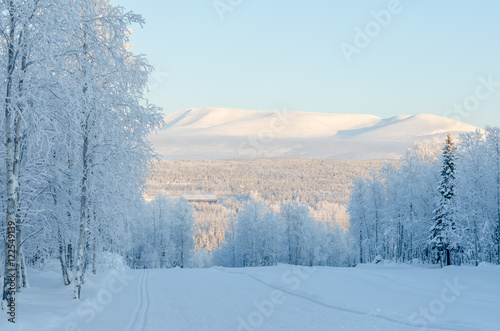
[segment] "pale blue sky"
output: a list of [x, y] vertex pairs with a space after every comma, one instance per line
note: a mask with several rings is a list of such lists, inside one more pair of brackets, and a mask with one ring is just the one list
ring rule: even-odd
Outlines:
[[[218, 3], [237, 4], [220, 19], [212, 0], [113, 0], [113, 2], [143, 15], [147, 22], [143, 29], [135, 26], [132, 41], [135, 53], [145, 53], [157, 70], [150, 82], [149, 100], [164, 108], [165, 113], [193, 107], [226, 107], [267, 110], [279, 109], [339, 113], [364, 113], [387, 117], [404, 114], [429, 113], [448, 116], [482, 127], [487, 124], [500, 126], [500, 2], [496, 0], [476, 1], [454, 0], [402, 0], [395, 6], [389, 23], [383, 26], [372, 17], [371, 11], [389, 10], [391, 1], [365, 0], [349, 1], [315, 0], [222, 0]], [[355, 46], [355, 28], [365, 29], [367, 25], [373, 29], [370, 44], [362, 49], [358, 42], [358, 54], [353, 54], [349, 64], [341, 49], [341, 42]], [[468, 103], [461, 112], [452, 112], [453, 105]], [[490, 77], [494, 84], [483, 84], [478, 77]]]

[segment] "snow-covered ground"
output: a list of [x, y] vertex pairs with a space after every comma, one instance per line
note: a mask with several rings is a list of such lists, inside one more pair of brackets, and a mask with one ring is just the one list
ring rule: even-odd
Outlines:
[[149, 137], [157, 151], [167, 159], [223, 159], [265, 157], [294, 157], [366, 159], [399, 158], [416, 142], [423, 139], [438, 138], [442, 141], [449, 131], [456, 135], [460, 132], [473, 131], [477, 128], [469, 124], [430, 114], [404, 115], [385, 119], [372, 115], [299, 112], [262, 111], [222, 108], [202, 108], [182, 110], [168, 115], [165, 119], [165, 126], [156, 134]]
[[14, 326], [6, 322], [6, 316], [0, 320], [0, 330], [90, 330], [94, 331], [163, 330], [401, 330], [500, 330], [500, 267], [484, 264], [477, 267], [448, 267], [441, 269], [433, 267], [393, 264], [380, 265], [362, 265], [355, 268], [337, 268], [323, 267], [311, 268], [283, 265], [272, 267], [233, 269], [216, 267], [205, 269], [130, 270], [125, 268], [109, 269], [90, 278], [83, 289], [82, 300], [78, 302], [71, 299], [73, 289], [62, 286], [60, 277], [55, 271], [31, 272], [31, 287], [18, 296], [18, 323]]

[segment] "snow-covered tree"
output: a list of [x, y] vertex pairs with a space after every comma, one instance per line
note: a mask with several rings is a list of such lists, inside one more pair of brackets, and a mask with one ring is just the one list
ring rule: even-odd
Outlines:
[[364, 263], [374, 255], [370, 250], [368, 242], [371, 234], [369, 231], [366, 208], [366, 183], [364, 179], [359, 178], [354, 181], [352, 193], [348, 211], [350, 216], [350, 232], [358, 244], [359, 248], [359, 262]]
[[482, 238], [481, 232], [488, 220], [488, 187], [490, 187], [488, 180], [488, 158], [486, 149], [484, 132], [478, 130], [474, 132], [464, 133], [460, 135], [460, 144], [457, 150], [457, 157], [461, 160], [457, 165], [457, 182], [456, 189], [457, 205], [460, 211], [456, 216], [465, 226], [470, 231], [464, 231], [462, 240], [466, 255], [470, 250], [471, 259], [476, 266], [483, 258], [480, 253], [481, 246], [487, 247], [492, 238]]
[[[157, 108], [148, 104], [143, 97], [151, 67], [147, 63], [143, 57], [133, 55], [128, 45], [130, 34], [128, 26], [132, 23], [143, 24], [143, 19], [139, 16], [112, 5], [107, 0], [79, 1], [80, 26], [75, 32], [76, 62], [80, 67], [72, 73], [80, 84], [75, 87], [81, 91], [79, 99], [78, 115], [80, 126], [79, 132], [81, 152], [81, 180], [80, 233], [78, 243], [76, 267], [75, 298], [79, 298], [83, 275], [86, 236], [90, 215], [96, 208], [100, 208], [100, 215], [108, 220], [108, 225], [117, 215], [115, 211], [120, 204], [115, 198], [122, 198], [117, 193], [126, 192], [130, 195], [145, 178], [151, 150], [146, 138], [161, 121]], [[98, 232], [100, 228], [94, 228], [94, 232]]]
[[237, 248], [236, 249], [239, 254], [239, 265], [244, 266], [260, 266], [263, 258], [261, 254], [261, 228], [263, 224], [263, 220], [265, 211], [265, 206], [260, 202], [253, 200], [246, 205], [238, 216]]
[[[37, 147], [44, 146], [44, 139], [55, 131], [44, 131], [54, 126], [46, 126], [53, 114], [47, 105], [54, 104], [54, 94], [57, 89], [56, 73], [61, 66], [52, 65], [62, 53], [60, 42], [67, 36], [66, 32], [61, 32], [60, 28], [64, 25], [60, 19], [67, 13], [64, 1], [0, 1], [0, 42], [1, 46], [0, 57], [1, 72], [0, 87], [0, 94], [3, 101], [1, 133], [4, 141], [5, 181], [4, 201], [5, 221], [5, 258], [4, 273], [14, 274], [20, 291], [20, 284], [27, 284], [24, 276], [23, 251], [24, 244], [33, 234], [24, 235], [23, 230], [30, 226], [30, 213], [26, 213], [27, 210], [34, 210], [34, 199], [41, 194], [39, 190], [47, 170], [37, 174], [35, 170], [41, 170], [44, 162], [33, 163], [30, 154]], [[4, 278], [3, 300], [13, 300], [13, 295], [6, 291], [8, 278]]]
[[[56, 0], [0, 1], [0, 64], [3, 69], [0, 73], [0, 95], [4, 101], [0, 132], [4, 141], [0, 146], [0, 153], [6, 164], [1, 170], [0, 211], [4, 216], [3, 228], [7, 230], [3, 237], [5, 244], [4, 272], [14, 273], [17, 280], [18, 290], [27, 283], [25, 260], [35, 263], [51, 252], [57, 252], [65, 284], [69, 284], [75, 275], [75, 297], [78, 299], [86, 267], [91, 264], [94, 272], [98, 249], [122, 251], [126, 248], [123, 243], [132, 214], [127, 208], [138, 208], [141, 190], [152, 153], [147, 137], [161, 121], [160, 110], [146, 102], [144, 95], [148, 77], [152, 69], [143, 57], [133, 55], [128, 44], [130, 36], [129, 24], [143, 22], [141, 17], [112, 5], [106, 0], [80, 1]], [[13, 261], [9, 261], [8, 250], [12, 245], [16, 248]], [[12, 299], [5, 290], [8, 278], [4, 280], [3, 300]], [[77, 259], [73, 264], [73, 249], [76, 245]]]
[[450, 133], [447, 137], [445, 145], [443, 149], [443, 165], [441, 173], [441, 182], [439, 188], [440, 198], [437, 204], [438, 206], [434, 213], [434, 224], [431, 228], [429, 242], [436, 255], [435, 256], [436, 262], [447, 265], [451, 265], [451, 253], [460, 249], [460, 245], [457, 239], [456, 212], [455, 187], [455, 180], [456, 176], [455, 171], [455, 147]]
[[194, 226], [193, 211], [192, 207], [188, 204], [187, 200], [181, 197], [176, 203], [172, 211], [172, 225], [171, 236], [175, 249], [174, 261], [176, 262], [173, 264], [182, 268], [188, 264], [190, 256], [194, 249]]
[[298, 265], [308, 265], [311, 258], [310, 254], [312, 245], [316, 244], [314, 242], [310, 242], [308, 236], [315, 226], [315, 222], [309, 215], [309, 211], [306, 205], [297, 201], [293, 201], [289, 203], [281, 206], [281, 213], [285, 227], [285, 240], [288, 252], [287, 257], [287, 263]]
[[487, 226], [490, 230], [494, 245], [496, 246], [490, 254], [496, 256], [495, 264], [500, 264], [500, 128], [496, 127], [486, 127], [486, 147], [489, 160], [488, 165], [489, 173], [486, 174], [490, 180], [491, 186], [491, 199], [489, 200], [490, 212], [491, 217], [489, 223]]

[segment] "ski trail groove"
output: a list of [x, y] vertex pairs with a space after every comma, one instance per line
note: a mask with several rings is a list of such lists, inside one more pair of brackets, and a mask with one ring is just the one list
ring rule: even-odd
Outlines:
[[148, 286], [148, 271], [146, 268], [141, 275], [140, 283], [137, 289], [138, 304], [133, 314], [132, 318], [127, 326], [125, 330], [130, 331], [141, 331], [146, 330], [147, 320], [147, 315], [149, 308], [150, 301], [149, 297]]
[[[352, 309], [345, 308], [329, 304], [321, 301], [293, 291], [294, 290], [285, 289], [279, 286], [267, 283], [261, 280], [254, 276], [252, 272], [250, 273], [244, 273], [228, 271], [222, 268], [218, 268], [221, 272], [236, 274], [245, 275], [251, 278], [257, 282], [263, 285], [272, 289], [278, 290], [282, 292], [300, 299], [305, 300], [324, 307], [335, 310], [358, 315], [367, 316], [383, 320], [401, 325], [408, 326], [417, 329], [421, 329], [417, 326], [412, 324], [401, 320], [397, 320], [392, 318], [381, 315], [368, 315], [368, 313], [363, 312]], [[444, 327], [436, 325], [428, 325], [427, 328], [453, 331], [457, 331], [456, 329], [452, 329], [448, 327]]]

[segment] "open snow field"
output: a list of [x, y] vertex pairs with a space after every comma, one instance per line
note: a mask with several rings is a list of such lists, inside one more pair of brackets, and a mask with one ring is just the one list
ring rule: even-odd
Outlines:
[[323, 267], [311, 268], [283, 265], [272, 267], [233, 269], [216, 267], [205, 269], [130, 270], [125, 268], [111, 269], [90, 277], [83, 289], [81, 302], [72, 300], [72, 287], [64, 287], [56, 271], [30, 271], [31, 288], [24, 290], [18, 297], [17, 322], [15, 326], [6, 321], [6, 316], [0, 320], [0, 330], [90, 330], [94, 331], [171, 330], [415, 330], [500, 330], [500, 267], [484, 264], [477, 267], [448, 267], [443, 269], [409, 265], [388, 264], [384, 265], [362, 265], [355, 268], [337, 268]]

